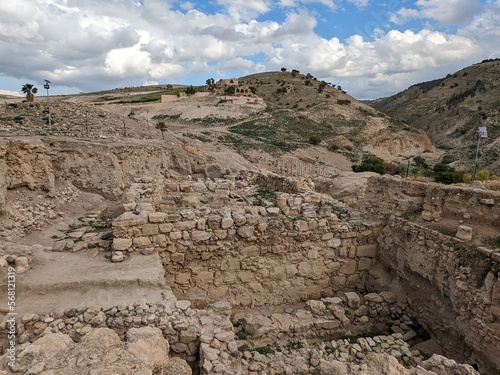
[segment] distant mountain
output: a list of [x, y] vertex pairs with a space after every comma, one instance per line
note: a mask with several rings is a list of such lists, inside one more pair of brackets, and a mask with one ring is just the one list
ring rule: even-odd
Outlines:
[[434, 143], [442, 149], [446, 150], [446, 161], [454, 161], [453, 165], [458, 169], [472, 170], [477, 144], [477, 132], [479, 127], [486, 127], [488, 132], [488, 138], [481, 142], [478, 163], [479, 169], [488, 169], [495, 174], [500, 175], [500, 59], [490, 59], [468, 67], [440, 79], [413, 85], [406, 90], [393, 96], [376, 100], [368, 103], [373, 107], [418, 129], [425, 130]]

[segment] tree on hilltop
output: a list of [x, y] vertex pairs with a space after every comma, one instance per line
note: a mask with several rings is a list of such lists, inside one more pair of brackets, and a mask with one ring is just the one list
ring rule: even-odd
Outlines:
[[196, 89], [191, 85], [190, 87], [186, 88], [185, 93], [188, 95], [194, 95], [196, 93]]
[[33, 84], [25, 84], [24, 86], [23, 84], [21, 91], [26, 94], [26, 100], [29, 102], [33, 102], [34, 100], [34, 94], [36, 94], [38, 90]]
[[161, 121], [156, 124], [156, 128], [160, 130], [162, 135], [162, 139], [164, 140], [164, 133], [167, 129], [167, 127], [165, 123], [166, 122]]
[[206, 84], [208, 87], [209, 91], [214, 91], [216, 85], [215, 84], [215, 80], [212, 78], [210, 78], [206, 80]]

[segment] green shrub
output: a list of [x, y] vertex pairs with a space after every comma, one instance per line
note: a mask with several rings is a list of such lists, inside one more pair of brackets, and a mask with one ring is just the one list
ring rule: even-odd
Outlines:
[[354, 172], [364, 172], [369, 171], [381, 174], [382, 175], [385, 173], [384, 162], [383, 160], [375, 156], [371, 155], [367, 156], [364, 156], [360, 165], [353, 165], [352, 168]]
[[309, 143], [315, 145], [317, 145], [321, 143], [321, 138], [319, 136], [315, 135], [309, 138]]
[[452, 167], [443, 163], [438, 163], [433, 167], [434, 181], [447, 184], [458, 183], [464, 181], [464, 177], [465, 173], [461, 171], [457, 171]]

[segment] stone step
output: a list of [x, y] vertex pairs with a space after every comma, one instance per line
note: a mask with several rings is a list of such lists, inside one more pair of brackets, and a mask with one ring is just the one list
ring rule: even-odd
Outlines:
[[[176, 299], [169, 286], [164, 283], [164, 271], [158, 254], [132, 256], [120, 263], [112, 263], [101, 254], [93, 258], [87, 253], [59, 253], [39, 251], [33, 254], [33, 268], [16, 277], [16, 312], [20, 315], [31, 313], [45, 313], [55, 310], [66, 310], [70, 308], [87, 307], [111, 307], [121, 303], [134, 303], [139, 300], [146, 299], [151, 302], [161, 302], [175, 305]], [[1, 285], [0, 290], [1, 295], [6, 295], [6, 285]], [[0, 315], [6, 314], [5, 307], [1, 306]]]

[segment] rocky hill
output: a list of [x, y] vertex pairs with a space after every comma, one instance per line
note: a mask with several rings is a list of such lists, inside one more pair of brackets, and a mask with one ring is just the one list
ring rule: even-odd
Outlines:
[[449, 74], [443, 78], [417, 84], [410, 87], [406, 90], [393, 96], [377, 100], [369, 103], [375, 108], [420, 130], [425, 130], [435, 144], [446, 151], [448, 161], [455, 161], [454, 165], [460, 169], [471, 170], [477, 145], [477, 133], [478, 127], [487, 127], [489, 137], [482, 144], [480, 148], [479, 169], [487, 169], [496, 174], [500, 174], [500, 126], [499, 122], [500, 108], [500, 59], [485, 61], [465, 68], [453, 74]]
[[[177, 88], [152, 87], [115, 90], [90, 94], [50, 98], [50, 103], [44, 98], [36, 99], [35, 103], [22, 103], [20, 99], [7, 101], [0, 114], [2, 135], [22, 134], [27, 135], [65, 135], [81, 138], [139, 138], [144, 139], [161, 138], [161, 134], [155, 127], [160, 120], [166, 124], [166, 132], [180, 140], [209, 144], [231, 149], [257, 165], [263, 164], [276, 171], [280, 171], [290, 158], [320, 167], [350, 170], [351, 163], [359, 161], [364, 154], [373, 154], [389, 162], [397, 162], [408, 157], [435, 150], [425, 132], [410, 127], [354, 99], [339, 87], [317, 79], [308, 74], [301, 74], [294, 71], [261, 73], [239, 78], [239, 84], [252, 90], [255, 94], [238, 97], [208, 92], [207, 87], [197, 89], [206, 91], [195, 95], [176, 98]], [[169, 102], [161, 103], [160, 99], [163, 94], [171, 94]], [[51, 107], [49, 126], [48, 103]]]

